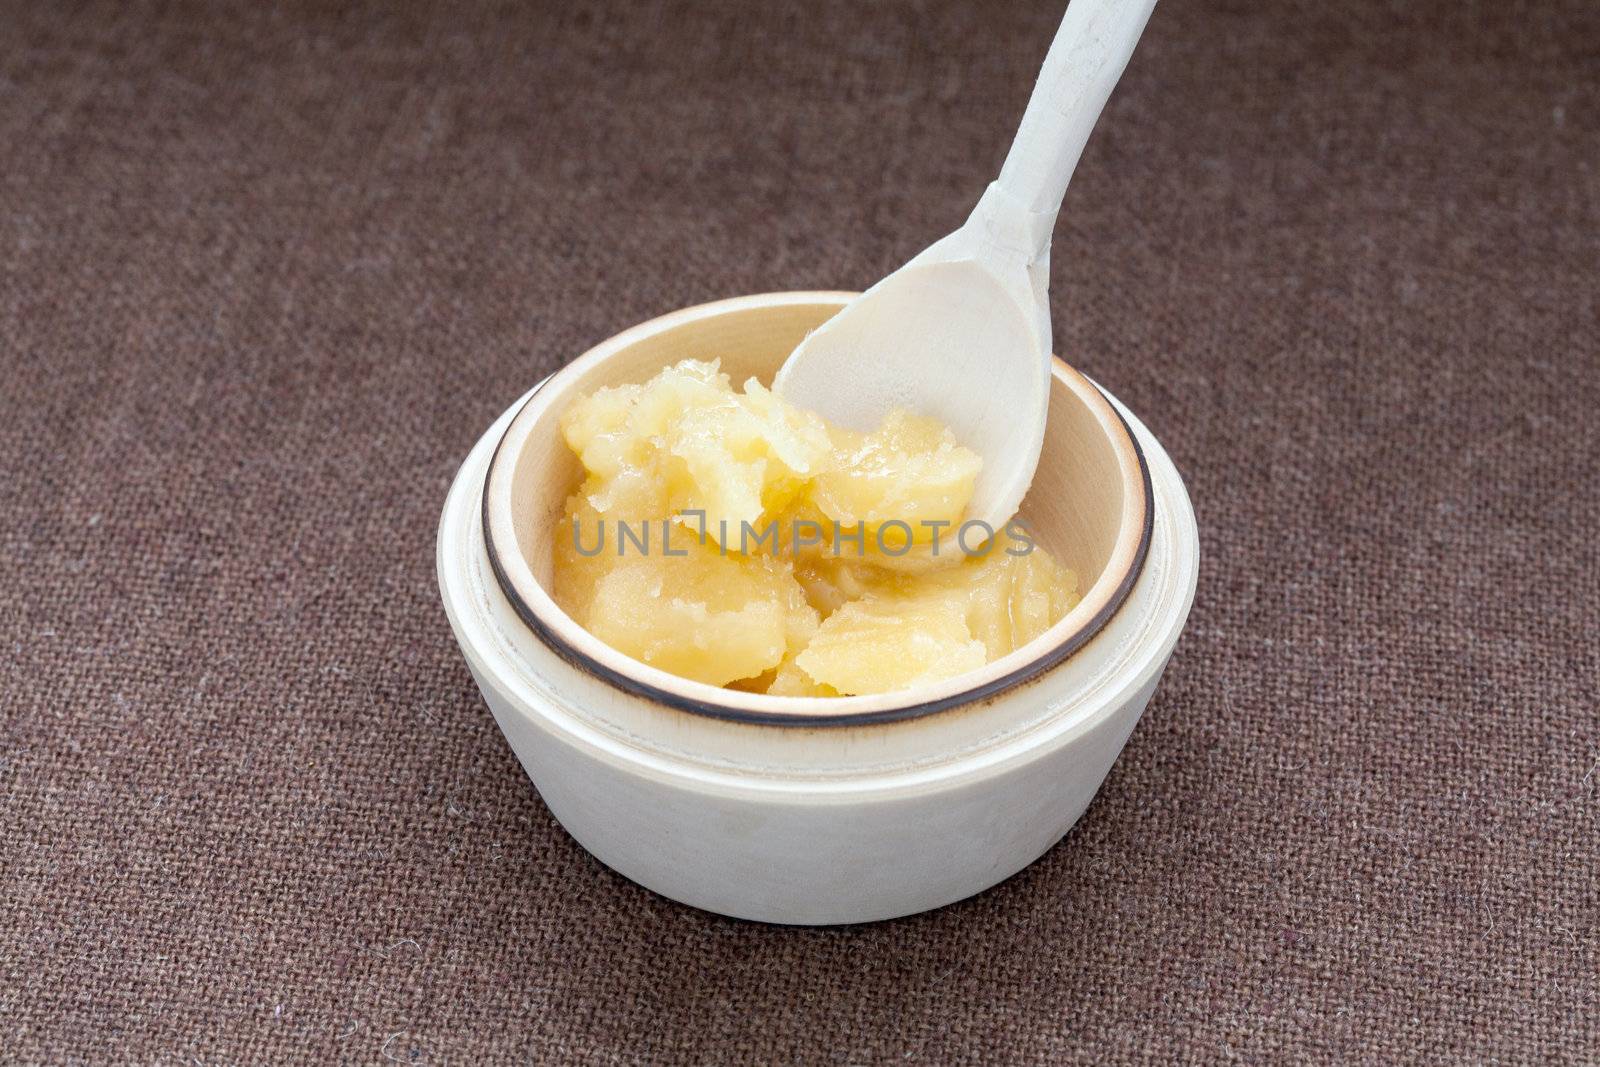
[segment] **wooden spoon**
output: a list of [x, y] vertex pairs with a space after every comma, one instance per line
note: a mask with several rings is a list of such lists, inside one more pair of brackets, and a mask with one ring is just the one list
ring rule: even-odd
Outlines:
[[775, 389], [788, 400], [856, 430], [873, 430], [891, 409], [902, 408], [939, 419], [984, 460], [967, 517], [1000, 528], [1015, 514], [1032, 479], [1041, 451], [1050, 381], [1051, 325], [1047, 296], [1050, 237], [1067, 185], [1097, 118], [1126, 65], [1156, 0], [1072, 0], [1053, 42], [998, 180], [990, 184], [965, 224], [858, 297], [809, 336], [793, 352], [775, 377]]

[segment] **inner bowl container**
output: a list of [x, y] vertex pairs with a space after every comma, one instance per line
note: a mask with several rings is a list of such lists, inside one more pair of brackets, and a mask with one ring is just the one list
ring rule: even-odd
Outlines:
[[1149, 468], [1129, 426], [1094, 384], [1060, 360], [1055, 360], [1045, 440], [1037, 472], [1021, 514], [1032, 536], [1077, 575], [1081, 602], [1038, 639], [970, 674], [913, 690], [839, 698], [779, 697], [725, 689], [678, 677], [628, 657], [586, 632], [550, 596], [553, 539], [569, 496], [581, 481], [581, 467], [561, 436], [558, 419], [573, 401], [602, 387], [644, 381], [665, 366], [687, 358], [718, 360], [737, 386], [751, 376], [767, 384], [794, 347], [854, 294], [802, 292], [744, 297], [691, 307], [641, 324], [596, 346], [543, 383], [513, 416], [490, 461], [482, 498], [483, 535], [489, 559], [500, 589], [523, 622], [561, 658], [620, 689], [676, 709], [736, 721], [802, 725], [859, 724], [918, 717], [992, 697], [1053, 668], [1094, 637], [1123, 603], [1140, 574], [1149, 547], [1154, 507]]

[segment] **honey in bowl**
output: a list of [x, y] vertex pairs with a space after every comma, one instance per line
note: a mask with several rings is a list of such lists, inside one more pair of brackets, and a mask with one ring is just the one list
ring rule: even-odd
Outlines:
[[567, 503], [554, 554], [554, 599], [574, 620], [617, 650], [660, 669], [708, 684], [777, 695], [838, 696], [895, 691], [964, 674], [1023, 646], [1064, 616], [1078, 600], [1076, 575], [1056, 562], [1017, 522], [997, 531], [962, 521], [982, 461], [934, 420], [894, 411], [871, 434], [846, 430], [795, 407], [751, 379], [738, 392], [716, 363], [684, 360], [643, 383], [601, 389], [570, 406], [561, 419], [562, 434], [586, 473]]

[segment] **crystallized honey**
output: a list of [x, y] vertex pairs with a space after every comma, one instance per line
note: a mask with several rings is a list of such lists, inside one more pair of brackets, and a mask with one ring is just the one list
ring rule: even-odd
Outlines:
[[847, 431], [786, 403], [752, 379], [737, 392], [715, 362], [683, 361], [644, 383], [603, 389], [575, 403], [561, 419], [562, 433], [586, 472], [556, 535], [554, 599], [579, 624], [625, 654], [669, 672], [710, 684], [781, 695], [831, 696], [886, 692], [968, 673], [1036, 638], [1077, 603], [1076, 577], [1035, 544], [1020, 523], [997, 532], [962, 520], [982, 461], [935, 421], [895, 411], [871, 434]]

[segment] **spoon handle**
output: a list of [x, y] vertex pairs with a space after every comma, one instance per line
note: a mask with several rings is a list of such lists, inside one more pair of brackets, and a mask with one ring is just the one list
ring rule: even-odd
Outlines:
[[997, 184], [1031, 211], [1056, 216], [1068, 183], [1099, 115], [1128, 62], [1157, 0], [1072, 0], [1050, 48]]

